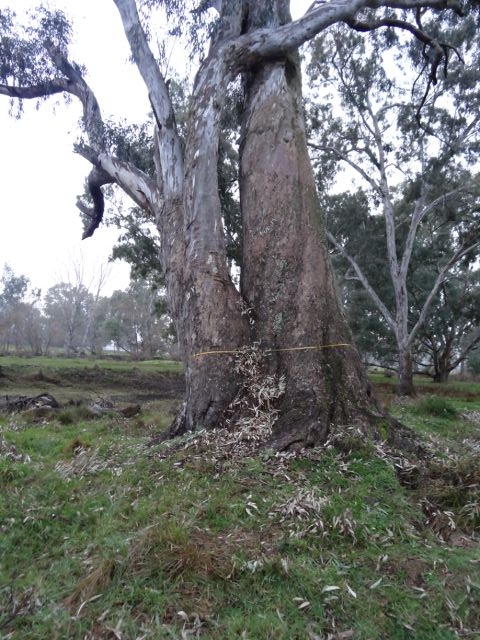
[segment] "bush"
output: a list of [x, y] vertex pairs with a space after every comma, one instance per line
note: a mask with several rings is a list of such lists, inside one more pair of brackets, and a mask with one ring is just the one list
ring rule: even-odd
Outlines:
[[446, 398], [434, 396], [428, 396], [419, 401], [415, 406], [416, 407], [412, 410], [419, 415], [440, 417], [447, 418], [453, 418], [458, 416], [458, 410]]

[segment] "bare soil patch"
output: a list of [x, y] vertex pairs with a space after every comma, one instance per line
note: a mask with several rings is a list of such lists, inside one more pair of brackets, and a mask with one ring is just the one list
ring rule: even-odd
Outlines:
[[184, 379], [181, 373], [150, 370], [144, 370], [134, 365], [121, 370], [105, 367], [91, 366], [56, 369], [40, 369], [33, 371], [28, 367], [2, 367], [2, 376], [0, 380], [0, 409], [23, 397], [30, 398], [48, 394], [54, 397], [60, 406], [98, 397], [111, 399], [117, 405], [137, 403], [142, 404], [156, 400], [175, 399], [180, 398], [184, 391]]

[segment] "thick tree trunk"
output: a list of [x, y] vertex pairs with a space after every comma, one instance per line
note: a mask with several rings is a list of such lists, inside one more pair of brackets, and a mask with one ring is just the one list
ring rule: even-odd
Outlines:
[[297, 442], [304, 444], [317, 444], [327, 440], [333, 425], [353, 425], [370, 434], [375, 432], [375, 418], [379, 411], [370, 391], [370, 386], [338, 302], [332, 270], [327, 250], [324, 226], [307, 149], [302, 112], [298, 58], [294, 56], [283, 60], [267, 63], [249, 78], [248, 96], [241, 149], [241, 198], [243, 222], [243, 259], [241, 281], [242, 294], [251, 310], [251, 340], [258, 343], [264, 354], [265, 373], [285, 377], [285, 393], [279, 404], [279, 417], [274, 429], [275, 442], [282, 447]]
[[[194, 127], [187, 138], [183, 223], [185, 244], [178, 253], [174, 301], [186, 368], [187, 394], [184, 410], [172, 428], [171, 433], [202, 427], [221, 426], [233, 400], [243, 395], [255, 404], [255, 396], [248, 387], [250, 373], [245, 366], [243, 381], [234, 371], [239, 351], [246, 345], [254, 348], [262, 361], [255, 391], [264, 395], [266, 386], [278, 388], [278, 398], [264, 403], [274, 418], [272, 444], [280, 449], [296, 444], [301, 446], [325, 443], [335, 427], [337, 433], [352, 428], [371, 438], [388, 437], [390, 441], [403, 446], [401, 426], [386, 417], [379, 409], [337, 299], [335, 284], [327, 249], [324, 226], [307, 149], [302, 109], [300, 69], [296, 53], [282, 59], [265, 61], [245, 76], [247, 92], [242, 132], [240, 193], [243, 231], [241, 294], [235, 289], [228, 274], [216, 172], [219, 118], [227, 79], [226, 69], [207, 59], [198, 77], [192, 106]], [[289, 21], [287, 0], [274, 0], [269, 3], [249, 3], [244, 26], [248, 30]]]
[[413, 380], [413, 375], [412, 356], [410, 350], [399, 348], [398, 380], [397, 385], [397, 396], [408, 396], [412, 397], [416, 395]]

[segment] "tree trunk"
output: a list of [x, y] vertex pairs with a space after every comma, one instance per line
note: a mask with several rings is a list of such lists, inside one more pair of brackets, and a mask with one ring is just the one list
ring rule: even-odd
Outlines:
[[434, 372], [433, 381], [436, 383], [448, 383], [449, 375], [453, 367], [451, 366], [450, 359], [450, 353], [451, 349], [449, 343], [444, 348], [443, 352], [439, 354], [437, 358], [434, 361]]
[[[280, 448], [293, 443], [314, 444], [325, 442], [333, 426], [354, 425], [370, 435], [375, 432], [375, 417], [379, 412], [338, 300], [326, 242], [324, 226], [307, 149], [302, 111], [300, 70], [297, 55], [282, 60], [266, 63], [248, 77], [248, 92], [241, 147], [241, 200], [243, 228], [241, 291], [251, 312], [251, 342], [257, 342], [264, 356], [264, 373], [285, 378], [285, 392], [278, 407], [279, 416], [274, 428], [274, 439]], [[287, 3], [277, 0], [277, 15], [266, 16], [264, 8], [256, 12], [256, 27], [259, 19], [279, 20], [281, 4], [284, 10]]]
[[455, 336], [453, 332], [449, 332], [449, 334], [446, 338], [441, 352], [435, 355], [434, 362], [435, 372], [433, 380], [437, 383], [447, 383], [450, 373], [454, 367], [451, 362], [452, 353]]
[[398, 373], [397, 396], [410, 396], [412, 397], [416, 395], [413, 382], [413, 375], [412, 358], [410, 350], [408, 349], [399, 348], [399, 362]]
[[448, 369], [441, 369], [437, 371], [436, 371], [432, 380], [436, 383], [447, 383], [449, 379], [450, 370]]
[[222, 63], [213, 56], [206, 59], [197, 76], [192, 103], [192, 124], [186, 142], [185, 167], [185, 189], [181, 214], [183, 243], [171, 250], [167, 264], [171, 265], [170, 289], [186, 374], [186, 396], [183, 409], [172, 426], [171, 433], [176, 434], [189, 430], [219, 426], [223, 422], [230, 405], [237, 393], [240, 384], [234, 372], [234, 361], [237, 350], [247, 343], [247, 320], [242, 314], [242, 300], [231, 279], [228, 268], [217, 173], [220, 115], [229, 77]]
[[[185, 159], [185, 189], [181, 214], [185, 243], [173, 250], [176, 235], [168, 245], [170, 272], [170, 295], [186, 369], [186, 403], [170, 431], [171, 435], [201, 427], [221, 426], [226, 416], [232, 414], [231, 402], [239, 398], [256, 402], [249, 386], [253, 373], [244, 367], [242, 379], [235, 371], [235, 361], [243, 347], [251, 347], [261, 356], [256, 389], [260, 396], [268, 385], [276, 385], [278, 398], [265, 402], [274, 422], [272, 444], [279, 449], [325, 443], [335, 427], [337, 433], [353, 429], [371, 438], [387, 437], [392, 442], [404, 447], [411, 436], [379, 409], [338, 301], [333, 274], [327, 250], [324, 225], [307, 148], [302, 108], [300, 68], [297, 53], [263, 62], [245, 75], [246, 101], [242, 124], [240, 194], [242, 220], [241, 294], [234, 288], [228, 272], [217, 181], [218, 137], [221, 108], [230, 76], [219, 58], [207, 58], [199, 71], [192, 101], [192, 126], [187, 137]], [[273, 0], [269, 3], [249, 3], [242, 24], [244, 30], [275, 26], [290, 20], [287, 0]], [[242, 407], [233, 417], [240, 423], [246, 404], [236, 405]]]

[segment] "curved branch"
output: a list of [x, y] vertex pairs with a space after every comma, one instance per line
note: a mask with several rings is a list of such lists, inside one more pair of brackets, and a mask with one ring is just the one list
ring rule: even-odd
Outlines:
[[274, 58], [280, 56], [284, 56], [286, 52], [296, 49], [328, 27], [338, 22], [352, 20], [360, 10], [367, 8], [377, 9], [384, 7], [404, 9], [430, 8], [434, 10], [441, 10], [450, 9], [458, 12], [462, 11], [461, 3], [457, 0], [398, 0], [394, 1], [382, 0], [331, 0], [328, 2], [314, 3], [302, 18], [272, 30], [268, 29], [261, 29], [242, 36], [228, 46], [229, 62], [238, 69], [251, 66], [257, 62], [259, 58]]
[[106, 184], [114, 182], [114, 180], [104, 171], [96, 167], [90, 172], [87, 183], [88, 187], [93, 203], [93, 207], [88, 207], [82, 202], [80, 198], [77, 199], [77, 207], [84, 215], [87, 221], [91, 221], [86, 226], [81, 239], [85, 239], [92, 236], [102, 221], [105, 207], [104, 196], [101, 187]]
[[[419, 78], [428, 66], [430, 66], [430, 72], [424, 94], [416, 111], [416, 119], [420, 122], [420, 113], [425, 103], [430, 91], [432, 85], [435, 86], [438, 81], [438, 68], [443, 60], [444, 75], [446, 78], [448, 69], [448, 54], [451, 49], [463, 63], [461, 55], [455, 47], [438, 41], [434, 38], [430, 36], [423, 30], [418, 14], [419, 7], [417, 7], [417, 26], [402, 20], [392, 18], [388, 18], [366, 22], [359, 21], [355, 18], [350, 18], [344, 21], [346, 24], [356, 31], [364, 32], [368, 32], [382, 28], [390, 28], [401, 29], [409, 32], [417, 39], [424, 44], [424, 57], [426, 61], [419, 75]], [[434, 50], [433, 57], [429, 61], [426, 51], [427, 46]]]
[[153, 209], [157, 207], [162, 200], [162, 195], [159, 191], [154, 181], [146, 174], [134, 166], [107, 153], [98, 153], [92, 148], [87, 145], [84, 144], [75, 146], [75, 151], [94, 165], [95, 169], [102, 172], [103, 180], [102, 184], [96, 180], [96, 174], [94, 177], [94, 184], [99, 187], [108, 183], [115, 183], [122, 188], [123, 191], [129, 195], [136, 204], [148, 213], [153, 214]]
[[97, 151], [105, 150], [104, 131], [104, 126], [99, 105], [95, 95], [83, 77], [78, 67], [70, 62], [62, 52], [47, 41], [45, 46], [54, 64], [68, 79], [68, 91], [79, 99], [82, 104], [83, 110], [83, 119], [85, 130], [91, 143]]
[[446, 279], [448, 271], [465, 256], [472, 251], [480, 247], [480, 241], [479, 241], [467, 247], [462, 247], [455, 252], [444, 266], [440, 270], [433, 286], [425, 302], [415, 325], [410, 332], [408, 340], [409, 345], [411, 345], [418, 331], [424, 323], [431, 305], [440, 287]]

